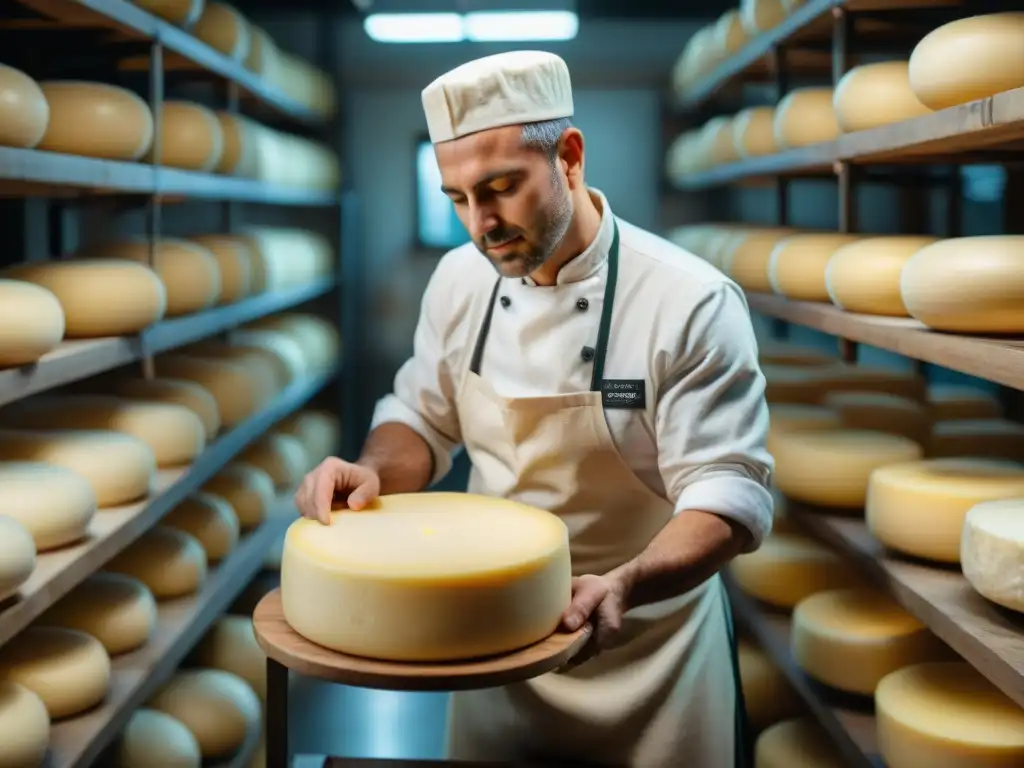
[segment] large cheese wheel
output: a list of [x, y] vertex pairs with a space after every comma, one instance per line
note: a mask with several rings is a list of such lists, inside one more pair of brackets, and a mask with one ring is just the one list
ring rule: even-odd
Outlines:
[[961, 457], [965, 456], [1005, 458], [1024, 461], [1024, 425], [1005, 419], [958, 419], [954, 420], [934, 422], [928, 454], [935, 457]]
[[910, 315], [928, 326], [939, 330], [966, 333], [1024, 333], [1024, 276], [1020, 269], [1020, 256], [1024, 249], [1024, 234], [944, 239], [920, 249], [904, 265], [901, 276], [901, 295]]
[[830, 300], [826, 276], [828, 264], [834, 253], [843, 246], [857, 241], [861, 237], [856, 235], [833, 233], [799, 234], [782, 240], [772, 249], [768, 266], [768, 278], [773, 291], [790, 299], [823, 302]]
[[761, 734], [755, 744], [754, 768], [845, 768], [847, 764], [828, 734], [815, 719], [809, 717], [799, 719], [783, 721], [772, 726]]
[[205, 172], [213, 171], [221, 159], [224, 144], [221, 126], [212, 110], [194, 102], [164, 100], [161, 111], [161, 139], [160, 156], [156, 159], [153, 151], [147, 153], [147, 159], [169, 167]]
[[146, 265], [128, 263], [113, 259], [77, 259], [75, 260], [23, 263], [3, 270], [2, 274], [8, 278], [30, 282], [42, 287], [53, 293], [61, 304], [65, 320], [64, 335], [69, 338], [89, 338], [135, 334], [164, 317], [167, 304], [166, 290], [158, 275]]
[[116, 754], [117, 768], [152, 768], [156, 766], [167, 766], [171, 768], [202, 768], [202, 756], [199, 744], [192, 732], [179, 720], [163, 712], [147, 708], [141, 708], [134, 711], [119, 740]]
[[722, 115], [713, 118], [703, 125], [697, 140], [697, 150], [709, 166], [733, 162], [739, 159], [733, 140], [732, 117]]
[[158, 378], [150, 379], [138, 378], [116, 380], [109, 386], [113, 393], [123, 398], [151, 402], [175, 404], [188, 408], [199, 418], [203, 426], [206, 440], [211, 441], [220, 431], [220, 416], [216, 401], [208, 390], [193, 381]]
[[928, 407], [917, 400], [885, 393], [873, 392], [840, 391], [825, 395], [823, 405], [837, 412], [845, 428], [885, 432], [909, 438], [921, 446], [929, 445], [932, 424]]
[[260, 700], [250, 686], [237, 676], [224, 670], [192, 669], [178, 672], [149, 702], [149, 706], [181, 721], [195, 736], [204, 760], [228, 757], [241, 746], [249, 732], [259, 727], [261, 716]]
[[97, 507], [96, 496], [91, 485], [85, 477], [63, 467], [37, 462], [0, 462], [0, 513], [17, 520], [31, 533], [37, 552], [55, 549], [82, 539], [86, 534]]
[[256, 227], [247, 229], [246, 236], [253, 246], [262, 263], [261, 284], [266, 291], [281, 291], [311, 282], [330, 273], [333, 268], [334, 255], [329, 243], [319, 234], [305, 230], [287, 228]]
[[763, 293], [772, 293], [772, 288], [769, 276], [769, 264], [772, 251], [780, 241], [795, 233], [793, 229], [783, 228], [755, 229], [738, 233], [722, 263], [722, 269], [746, 290]]
[[153, 114], [146, 102], [130, 90], [108, 84], [80, 81], [47, 81], [40, 84], [49, 106], [49, 122], [37, 149], [76, 155], [127, 161], [139, 160], [151, 148], [154, 132]]
[[729, 570], [738, 587], [755, 598], [777, 608], [792, 609], [804, 598], [819, 591], [863, 586], [858, 570], [834, 552], [806, 535], [777, 533], [768, 537], [757, 551], [736, 557], [729, 565]]
[[37, 145], [45, 134], [50, 118], [49, 105], [42, 90], [36, 81], [20, 70], [0, 63], [0, 146], [6, 146], [31, 149]]
[[775, 462], [774, 483], [779, 490], [796, 500], [824, 507], [844, 509], [857, 509], [863, 506], [868, 492], [869, 478], [874, 471], [889, 464], [918, 460], [924, 455], [922, 446], [906, 437], [874, 431], [851, 429], [784, 432], [776, 435], [773, 446]]
[[0, 768], [36, 768], [42, 764], [49, 743], [50, 733], [50, 719], [45, 705], [39, 696], [26, 687], [12, 682], [0, 682]]
[[205, 7], [199, 19], [191, 30], [193, 34], [208, 45], [236, 61], [246, 60], [251, 48], [251, 40], [249, 24], [243, 15], [230, 5], [214, 0], [207, 0]]
[[1024, 87], [1024, 48], [1020, 44], [1024, 34], [1024, 12], [1009, 12], [963, 18], [937, 28], [924, 37], [913, 50], [909, 64], [909, 76], [911, 87], [919, 100], [932, 109], [943, 109], [994, 95], [998, 93]]
[[157, 526], [147, 531], [129, 547], [106, 564], [107, 570], [133, 577], [144, 583], [158, 601], [181, 597], [195, 593], [202, 585], [207, 575], [208, 567], [205, 552], [200, 542], [193, 536], [182, 531], [164, 526]]
[[249, 295], [252, 291], [253, 255], [246, 239], [224, 235], [202, 235], [191, 238], [191, 241], [208, 250], [217, 261], [219, 267], [221, 288], [218, 303], [227, 304], [236, 302]]
[[250, 464], [268, 473], [277, 487], [288, 488], [297, 485], [312, 467], [308, 454], [298, 438], [285, 434], [271, 433], [265, 435], [245, 449], [239, 457], [242, 462]]
[[0, 674], [5, 680], [22, 685], [38, 695], [46, 707], [51, 719], [55, 720], [74, 716], [94, 707], [104, 699], [109, 688], [111, 671], [110, 659], [102, 644], [95, 638], [81, 631], [59, 627], [29, 626], [0, 648]]
[[223, 151], [219, 162], [215, 170], [220, 173], [248, 178], [259, 178], [264, 159], [261, 155], [261, 134], [270, 133], [269, 129], [243, 116], [219, 110], [215, 115], [221, 127], [224, 143]]
[[995, 395], [977, 387], [948, 384], [931, 384], [928, 389], [927, 396], [934, 420], [939, 421], [959, 419], [980, 419], [1001, 418], [1004, 413], [1001, 403]]
[[209, 391], [216, 400], [223, 427], [233, 428], [267, 405], [273, 394], [262, 380], [251, 375], [245, 364], [238, 361], [225, 361], [179, 354], [169, 354], [156, 357], [155, 364], [157, 374], [162, 377], [188, 380], [197, 383]]
[[192, 26], [199, 18], [204, 6], [204, 0], [132, 0], [135, 4], [158, 16], [181, 26]]
[[888, 594], [872, 589], [847, 589], [820, 592], [812, 595], [797, 605], [793, 613], [791, 643], [794, 658], [799, 666], [813, 678], [833, 688], [853, 694], [872, 695], [881, 679], [891, 672], [911, 664], [954, 659], [955, 655], [922, 623], [893, 600]]
[[834, 95], [834, 109], [840, 129], [845, 132], [860, 131], [907, 120], [931, 113], [930, 109], [920, 102], [911, 87], [907, 61], [889, 61], [862, 65], [852, 68], [840, 80], [836, 87]]
[[1024, 492], [1019, 497], [980, 502], [969, 509], [965, 517], [960, 544], [960, 562], [964, 576], [979, 594], [997, 604], [1014, 611], [1024, 612], [1024, 591], [1021, 587], [1024, 579]]
[[47, 611], [39, 620], [41, 624], [80, 630], [99, 640], [109, 655], [114, 656], [135, 650], [147, 642], [156, 628], [157, 612], [154, 596], [142, 582], [122, 574], [98, 572], [91, 575]]
[[289, 434], [299, 439], [313, 465], [318, 464], [326, 458], [335, 454], [341, 435], [341, 421], [333, 414], [318, 410], [304, 410], [285, 418], [275, 426], [274, 431]]
[[174, 508], [162, 521], [163, 525], [185, 532], [193, 536], [204, 549], [208, 563], [217, 563], [229, 554], [238, 542], [240, 528], [239, 521], [230, 504], [220, 497], [200, 492], [196, 492]]
[[786, 432], [799, 431], [811, 431], [843, 428], [844, 422], [837, 410], [823, 406], [800, 404], [783, 404], [772, 404], [769, 409], [770, 423], [767, 444], [768, 451], [774, 455], [774, 445], [778, 435]]
[[880, 682], [875, 695], [875, 708], [879, 751], [888, 768], [1010, 768], [1024, 764], [1024, 711], [970, 665], [964, 662], [935, 662], [911, 666], [891, 673]]
[[36, 561], [36, 548], [31, 533], [19, 522], [11, 517], [0, 514], [0, 602], [16, 594], [21, 586], [28, 580], [34, 570]]
[[[281, 592], [284, 617], [295, 631], [321, 646], [362, 656], [403, 661], [443, 661], [486, 656], [523, 648], [552, 634], [569, 603], [571, 574], [567, 530], [562, 520], [542, 510], [509, 501], [469, 494], [428, 493], [384, 496], [365, 511], [333, 513], [329, 527], [305, 518], [292, 523], [286, 535], [281, 571]], [[323, 611], [323, 605], [361, 605], [362, 612]]]
[[831, 88], [807, 87], [793, 90], [780, 100], [776, 108], [773, 128], [775, 140], [780, 149], [800, 147], [835, 140], [840, 132], [833, 104], [833, 92]]
[[782, 0], [741, 0], [740, 5], [741, 20], [744, 28], [751, 37], [775, 27], [787, 16]]
[[[51, 291], [27, 281], [0, 279], [0, 368], [19, 366], [35, 362], [46, 353], [56, 348], [63, 338], [65, 329], [64, 313], [60, 301]], [[2, 105], [2, 92], [0, 92], [0, 105]]]
[[113, 507], [137, 501], [147, 495], [155, 479], [156, 461], [153, 452], [145, 442], [130, 435], [111, 431], [75, 430], [40, 431], [0, 430], [0, 460], [43, 462], [66, 468], [86, 478], [92, 487], [99, 508]]
[[775, 723], [799, 714], [804, 709], [802, 701], [778, 667], [760, 648], [748, 641], [740, 639], [737, 650], [739, 673], [748, 722], [752, 731], [757, 732]]
[[221, 470], [202, 487], [203, 493], [222, 498], [230, 504], [237, 517], [241, 530], [248, 530], [256, 527], [265, 519], [276, 499], [274, 480], [266, 471], [251, 465], [235, 462]]
[[151, 449], [159, 467], [180, 467], [193, 461], [205, 447], [205, 429], [199, 417], [186, 407], [172, 403], [138, 401], [102, 395], [41, 395], [10, 405], [0, 411], [0, 424], [7, 427], [37, 430], [108, 430], [129, 435], [141, 440]]
[[920, 249], [937, 241], [937, 237], [923, 236], [894, 236], [890, 237], [868, 237], [839, 247], [828, 262], [825, 275], [828, 295], [833, 304], [846, 311], [868, 314], [903, 317], [910, 316], [902, 298], [900, 284], [903, 266]]
[[742, 158], [772, 154], [778, 151], [778, 146], [775, 140], [774, 131], [774, 107], [763, 106], [744, 109], [737, 113], [732, 123], [733, 137], [736, 153]]
[[881, 467], [870, 478], [865, 514], [868, 528], [880, 542], [891, 549], [924, 559], [950, 563], [958, 563], [963, 523], [968, 510], [981, 501], [1024, 495], [1024, 465], [995, 459], [933, 459]]
[[251, 616], [239, 616], [229, 615], [221, 618], [204, 637], [197, 648], [196, 659], [199, 665], [230, 672], [245, 680], [262, 701], [266, 700], [267, 685], [266, 678], [266, 657], [256, 640]]

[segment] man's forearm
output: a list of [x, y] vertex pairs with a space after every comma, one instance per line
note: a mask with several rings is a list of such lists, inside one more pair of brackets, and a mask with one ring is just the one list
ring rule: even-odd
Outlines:
[[372, 431], [365, 442], [361, 456], [356, 463], [369, 468], [377, 473], [381, 484], [380, 495], [418, 492], [423, 490], [430, 484], [434, 467], [433, 455], [427, 442], [409, 426], [399, 422], [390, 422], [379, 425]]

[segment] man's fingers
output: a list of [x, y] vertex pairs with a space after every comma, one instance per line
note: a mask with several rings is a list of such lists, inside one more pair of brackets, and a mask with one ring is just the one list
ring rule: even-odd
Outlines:
[[563, 615], [563, 624], [571, 632], [577, 631], [586, 621], [601, 603], [605, 595], [599, 583], [587, 580], [581, 580], [575, 583], [571, 605]]
[[312, 516], [324, 525], [330, 525], [330, 514], [337, 482], [336, 472], [330, 466], [323, 465], [316, 471], [311, 501], [311, 510]]
[[366, 479], [356, 488], [349, 495], [347, 503], [350, 509], [357, 511], [362, 510], [376, 498], [379, 492], [378, 482], [374, 476]]

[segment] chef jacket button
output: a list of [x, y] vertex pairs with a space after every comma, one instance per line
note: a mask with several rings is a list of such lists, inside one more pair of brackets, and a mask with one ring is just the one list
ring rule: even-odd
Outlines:
[[509, 297], [505, 296], [500, 297], [500, 302], [503, 308], [508, 308], [511, 302]]
[[581, 351], [581, 356], [584, 362], [589, 362], [594, 358], [595, 354], [595, 349], [588, 346], [584, 346]]
[[584, 298], [579, 298], [576, 302], [576, 306], [578, 310], [582, 311], [586, 311], [589, 306], [589, 302], [587, 298], [583, 297]]

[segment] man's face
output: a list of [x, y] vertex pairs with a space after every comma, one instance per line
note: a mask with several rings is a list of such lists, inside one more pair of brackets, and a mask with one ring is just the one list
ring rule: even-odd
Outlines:
[[435, 152], [442, 179], [442, 189], [453, 201], [457, 214], [481, 252], [487, 256], [500, 274], [506, 277], [523, 277], [535, 271], [551, 257], [569, 228], [573, 212], [572, 199], [561, 163], [551, 160], [542, 153], [522, 146], [520, 126], [510, 126], [480, 132], [435, 145]]

